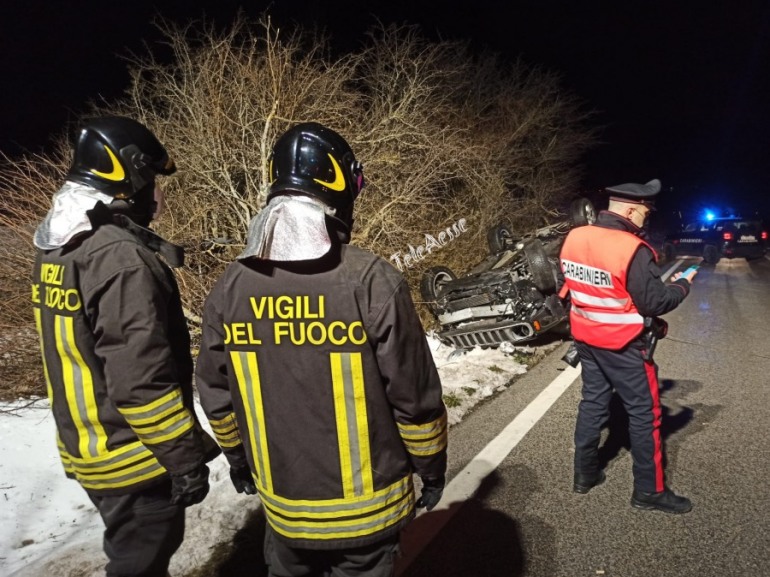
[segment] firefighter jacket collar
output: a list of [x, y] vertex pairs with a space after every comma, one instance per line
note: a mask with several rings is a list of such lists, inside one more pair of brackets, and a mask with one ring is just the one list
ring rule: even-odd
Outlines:
[[52, 250], [64, 246], [76, 235], [93, 229], [93, 225], [87, 214], [99, 201], [109, 204], [113, 198], [91, 187], [70, 181], [66, 181], [59, 191], [54, 194], [51, 208], [44, 219], [36, 229], [33, 241], [36, 247], [45, 250]]
[[237, 258], [241, 260], [252, 257], [279, 262], [314, 260], [321, 258], [331, 250], [332, 242], [327, 224], [328, 207], [318, 200], [305, 196], [282, 195], [273, 198], [263, 210], [252, 219], [249, 228], [246, 248]]
[[[142, 242], [147, 247], [151, 250], [160, 254], [172, 268], [181, 268], [184, 264], [184, 248], [167, 241], [151, 230], [143, 227], [135, 223], [127, 216], [120, 214], [116, 214], [111, 216], [114, 223], [128, 230]], [[98, 203], [96, 208], [103, 207], [107, 210], [104, 204]]]

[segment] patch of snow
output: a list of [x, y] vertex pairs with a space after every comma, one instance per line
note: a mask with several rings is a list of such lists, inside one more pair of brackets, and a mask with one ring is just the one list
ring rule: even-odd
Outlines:
[[[9, 577], [37, 577], [41, 575], [76, 575], [80, 577], [101, 577], [106, 559], [102, 551], [102, 522], [96, 510], [78, 483], [65, 477], [56, 446], [55, 426], [46, 399], [0, 404], [0, 434], [3, 441], [0, 445], [0, 574]], [[506, 387], [515, 376], [525, 373], [528, 368], [518, 360], [537, 349], [529, 347], [504, 347], [496, 349], [461, 351], [444, 345], [432, 335], [426, 335], [440, 375], [451, 426], [458, 423], [473, 406]], [[205, 563], [216, 546], [229, 541], [259, 506], [259, 498], [237, 494], [231, 484], [226, 459], [221, 455], [211, 463], [211, 490], [204, 502], [187, 510], [185, 541], [172, 560], [170, 571], [173, 575], [184, 575]], [[195, 406], [203, 425], [210, 431], [200, 407]]]

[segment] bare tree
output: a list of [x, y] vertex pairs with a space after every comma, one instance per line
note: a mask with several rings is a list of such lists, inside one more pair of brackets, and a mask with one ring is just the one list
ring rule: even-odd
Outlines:
[[[206, 294], [222, 270], [243, 247], [249, 221], [264, 205], [269, 185], [269, 154], [276, 138], [290, 126], [300, 121], [318, 121], [345, 135], [364, 166], [367, 185], [357, 204], [353, 241], [389, 259], [464, 219], [468, 230], [403, 271], [415, 289], [424, 268], [445, 263], [462, 273], [485, 254], [487, 227], [503, 221], [520, 228], [535, 227], [554, 217], [563, 199], [572, 194], [578, 180], [578, 158], [594, 139], [585, 114], [552, 73], [518, 63], [502, 66], [492, 55], [474, 56], [463, 42], [429, 42], [414, 26], [377, 26], [370, 32], [367, 45], [358, 52], [333, 57], [324, 35], [277, 29], [267, 16], [255, 24], [240, 17], [223, 32], [203, 22], [182, 27], [160, 21], [173, 60], [163, 62], [151, 53], [128, 55], [131, 83], [120, 100], [91, 107], [89, 114], [123, 114], [141, 120], [157, 134], [179, 166], [178, 175], [164, 179], [168, 209], [157, 225], [161, 234], [186, 248], [188, 265], [178, 276], [188, 317], [194, 325]], [[30, 232], [45, 213], [70, 161], [68, 147], [63, 137], [51, 154], [4, 160], [0, 166], [0, 191], [7, 205], [0, 214], [0, 230], [13, 239], [0, 246], [0, 288], [4, 301], [0, 322], [6, 327], [33, 326], [29, 303], [29, 273], [34, 255]]]

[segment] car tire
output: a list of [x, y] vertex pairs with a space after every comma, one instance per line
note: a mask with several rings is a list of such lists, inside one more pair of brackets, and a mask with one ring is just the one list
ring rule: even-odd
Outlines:
[[456, 274], [449, 268], [441, 266], [428, 268], [422, 275], [420, 286], [420, 292], [423, 300], [435, 315], [439, 314], [444, 311], [437, 305], [437, 297], [441, 294], [441, 289], [444, 283], [457, 279]]
[[580, 198], [573, 200], [570, 206], [570, 221], [573, 226], [581, 226], [594, 224], [596, 220], [596, 214], [595, 207], [589, 199], [583, 198]]
[[664, 243], [661, 249], [661, 253], [662, 261], [665, 263], [673, 261], [676, 255], [676, 248], [673, 244], [669, 243]]
[[512, 235], [509, 229], [504, 225], [500, 224], [489, 229], [487, 233], [487, 237], [490, 254], [498, 254], [507, 248], [507, 240], [511, 239]]
[[719, 251], [717, 247], [713, 245], [707, 245], [704, 247], [703, 256], [704, 261], [708, 264], [716, 264], [720, 260], [720, 256]]
[[524, 245], [523, 251], [528, 264], [533, 283], [537, 289], [544, 293], [548, 293], [554, 291], [556, 287], [557, 277], [555, 267], [549, 260], [542, 244], [539, 240], [532, 240]]

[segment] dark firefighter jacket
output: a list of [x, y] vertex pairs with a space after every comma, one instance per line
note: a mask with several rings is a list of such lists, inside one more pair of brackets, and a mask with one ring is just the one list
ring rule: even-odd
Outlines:
[[130, 231], [114, 224], [104, 224], [88, 235], [74, 239], [62, 248], [38, 252], [33, 274], [32, 301], [41, 344], [48, 394], [57, 428], [57, 443], [67, 476], [76, 478], [87, 491], [102, 494], [126, 494], [158, 482], [170, 474], [185, 474], [213, 456], [214, 441], [203, 432], [193, 413], [192, 370], [189, 334], [182, 310], [178, 288], [170, 269]]
[[202, 404], [218, 440], [233, 466], [248, 458], [271, 528], [296, 548], [337, 549], [369, 544], [395, 533], [414, 516], [413, 473], [434, 478], [444, 474], [446, 466], [447, 422], [440, 381], [404, 278], [387, 262], [358, 248], [345, 245], [333, 250], [328, 263], [301, 267], [249, 259], [231, 264], [212, 290], [205, 304], [201, 351], [195, 371]]
[[568, 289], [572, 294], [570, 320], [574, 338], [600, 348], [620, 350], [643, 332], [643, 316], [654, 317], [667, 313], [677, 307], [689, 292], [689, 282], [684, 278], [669, 284], [663, 283], [654, 250], [645, 242], [644, 231], [625, 219], [608, 211], [602, 211], [595, 225], [576, 228], [569, 233], [561, 249], [561, 264], [566, 283], [560, 295], [565, 296]]

